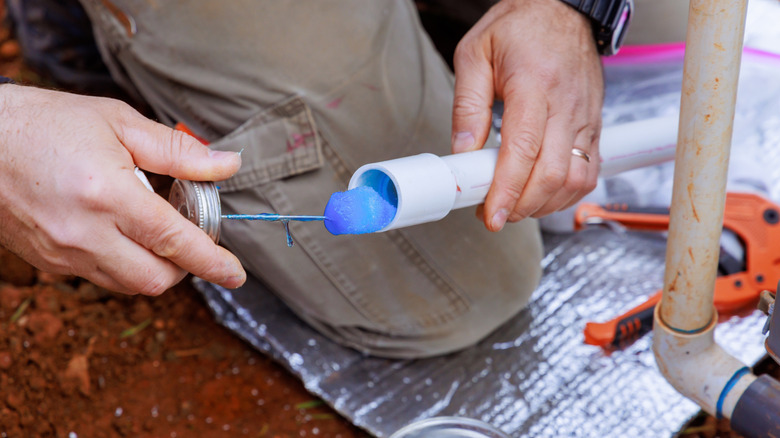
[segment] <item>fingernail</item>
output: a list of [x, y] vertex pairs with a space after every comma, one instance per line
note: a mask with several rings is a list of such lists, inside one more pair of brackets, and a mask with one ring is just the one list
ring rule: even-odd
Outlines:
[[225, 280], [219, 283], [222, 285], [229, 288], [234, 289], [239, 287], [245, 283], [246, 279], [246, 274], [242, 272], [241, 274], [232, 275]]
[[209, 150], [209, 157], [214, 159], [221, 160], [228, 159], [233, 157], [236, 156], [240, 157], [242, 153], [238, 152], [214, 150]]
[[508, 217], [509, 213], [507, 209], [501, 209], [492, 216], [491, 223], [492, 228], [496, 231], [500, 231], [505, 224]]
[[475, 137], [469, 132], [460, 132], [454, 135], [452, 147], [454, 153], [458, 153], [470, 150], [475, 143]]

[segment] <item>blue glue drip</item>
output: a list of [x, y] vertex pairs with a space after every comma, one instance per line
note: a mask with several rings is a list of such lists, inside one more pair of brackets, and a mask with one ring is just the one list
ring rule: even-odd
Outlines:
[[289, 229], [289, 221], [284, 220], [286, 221], [281, 221], [283, 225], [286, 234], [287, 244], [288, 247], [293, 247], [294, 243], [292, 236]]
[[350, 234], [362, 234], [376, 232], [387, 226], [394, 219], [397, 209], [372, 188], [367, 186], [360, 186], [344, 192], [336, 192], [330, 198], [326, 206], [324, 214], [325, 218], [324, 224], [327, 230], [333, 235]]

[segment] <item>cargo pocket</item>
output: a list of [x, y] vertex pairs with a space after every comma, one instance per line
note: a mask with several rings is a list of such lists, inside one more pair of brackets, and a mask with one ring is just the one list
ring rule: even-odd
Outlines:
[[[251, 188], [272, 181], [300, 174], [320, 168], [323, 164], [322, 145], [311, 111], [300, 97], [293, 96], [255, 115], [232, 132], [210, 145], [211, 149], [237, 152], [242, 151], [242, 167], [232, 178], [218, 183], [222, 192], [227, 193]], [[278, 139], [273, 142], [260, 143], [268, 139]]]
[[[313, 326], [346, 344], [374, 351], [379, 345], [389, 345], [393, 339], [424, 340], [450, 330], [458, 319], [471, 308], [470, 299], [452, 280], [449, 274], [429, 258], [430, 234], [441, 234], [438, 224], [411, 230], [398, 230], [350, 238], [331, 236], [321, 224], [292, 223], [290, 227], [296, 249], [284, 249], [282, 229], [280, 225], [243, 221], [227, 221], [222, 224], [223, 242], [241, 259], [248, 271], [268, 286], [296, 313]], [[274, 212], [284, 214], [322, 214], [327, 198], [335, 191], [344, 190], [353, 168], [321, 135], [307, 103], [301, 97], [293, 97], [257, 114], [234, 131], [210, 146], [216, 150], [243, 151], [241, 170], [229, 180], [218, 182], [224, 211], [231, 213]], [[436, 244], [447, 241], [443, 235]]]

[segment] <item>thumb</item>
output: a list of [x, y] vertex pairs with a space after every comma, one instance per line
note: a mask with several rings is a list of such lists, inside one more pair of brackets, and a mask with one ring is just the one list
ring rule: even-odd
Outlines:
[[151, 172], [171, 176], [176, 178], [199, 181], [217, 181], [227, 179], [237, 171], [241, 165], [241, 155], [235, 152], [211, 150], [193, 137], [183, 132], [175, 130], [135, 113], [120, 119], [114, 127], [119, 140], [131, 154], [136, 165]]
[[457, 153], [480, 149], [487, 140], [492, 120], [492, 108], [494, 92], [492, 67], [485, 50], [478, 44], [465, 39], [458, 45], [453, 62], [455, 74], [452, 140], [452, 151]]

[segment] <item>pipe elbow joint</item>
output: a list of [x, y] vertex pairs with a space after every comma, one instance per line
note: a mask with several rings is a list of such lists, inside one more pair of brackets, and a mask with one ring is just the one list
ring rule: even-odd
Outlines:
[[675, 330], [664, 323], [660, 316], [660, 304], [655, 309], [653, 336], [653, 350], [659, 370], [669, 383], [680, 393], [699, 404], [704, 410], [714, 416], [730, 418], [741, 394], [756, 379], [748, 367], [721, 348], [714, 340], [714, 331], [717, 324], [717, 312], [713, 307], [713, 318], [709, 325], [695, 333], [686, 333]]

